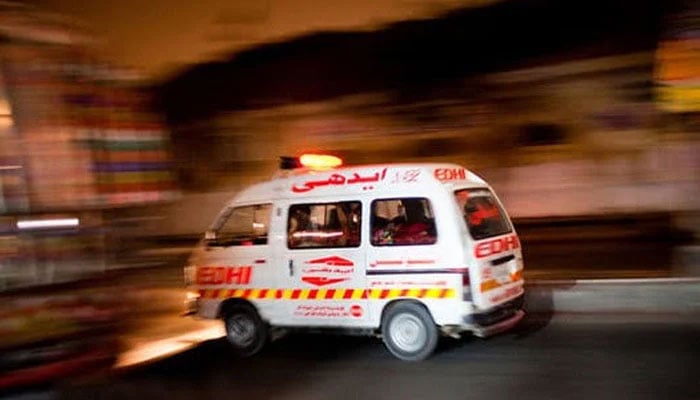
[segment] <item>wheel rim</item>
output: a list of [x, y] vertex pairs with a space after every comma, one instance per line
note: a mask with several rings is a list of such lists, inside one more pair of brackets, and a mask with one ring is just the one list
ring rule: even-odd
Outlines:
[[241, 347], [245, 347], [251, 345], [255, 339], [256, 331], [254, 320], [244, 315], [234, 315], [227, 320], [227, 329], [229, 338], [234, 345]]
[[389, 334], [392, 342], [402, 351], [412, 353], [421, 350], [424, 346], [427, 340], [427, 333], [423, 324], [419, 318], [411, 314], [400, 314], [393, 318], [389, 327]]

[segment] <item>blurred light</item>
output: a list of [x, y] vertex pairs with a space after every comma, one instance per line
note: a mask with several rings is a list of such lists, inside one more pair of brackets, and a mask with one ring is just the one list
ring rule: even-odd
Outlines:
[[343, 232], [296, 232], [292, 234], [292, 237], [297, 238], [325, 238], [338, 237], [343, 236]]
[[205, 341], [219, 338], [225, 335], [222, 324], [217, 323], [220, 321], [209, 321], [213, 323], [209, 327], [199, 330], [157, 341], [149, 342], [134, 348], [120, 355], [116, 365], [117, 368], [140, 364], [148, 361], [160, 359], [194, 347], [200, 343]]
[[65, 218], [63, 219], [55, 219], [33, 220], [26, 220], [17, 222], [17, 227], [20, 229], [31, 229], [54, 228], [71, 227], [75, 227], [79, 225], [79, 218]]
[[0, 171], [18, 170], [22, 169], [22, 166], [18, 165], [0, 165]]
[[9, 116], [12, 114], [9, 102], [7, 100], [0, 98], [0, 117], [5, 116]]
[[9, 128], [13, 126], [13, 119], [10, 117], [12, 116], [5, 115], [1, 115], [0, 113], [0, 128]]
[[328, 169], [337, 167], [342, 165], [342, 160], [338, 157], [330, 155], [304, 154], [299, 159], [302, 166], [312, 169]]

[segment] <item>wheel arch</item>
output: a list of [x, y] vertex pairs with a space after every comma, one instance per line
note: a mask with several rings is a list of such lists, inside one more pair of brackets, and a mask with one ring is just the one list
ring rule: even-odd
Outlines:
[[216, 316], [218, 319], [222, 319], [225, 317], [227, 310], [236, 305], [241, 305], [249, 307], [255, 311], [260, 318], [262, 317], [257, 307], [253, 303], [248, 300], [241, 298], [230, 298], [223, 301], [219, 304]]
[[399, 304], [406, 303], [411, 303], [416, 305], [424, 309], [428, 314], [435, 324], [435, 319], [433, 315], [427, 305], [419, 300], [414, 298], [400, 298], [392, 300], [385, 304], [382, 310], [380, 318], [380, 324], [379, 329], [381, 329], [384, 324], [387, 311]]

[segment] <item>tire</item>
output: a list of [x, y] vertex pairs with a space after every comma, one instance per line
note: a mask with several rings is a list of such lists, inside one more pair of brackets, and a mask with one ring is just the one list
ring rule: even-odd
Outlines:
[[429, 312], [421, 305], [411, 302], [399, 302], [389, 307], [385, 312], [382, 324], [382, 335], [384, 343], [391, 354], [404, 361], [421, 361], [432, 355], [438, 343], [438, 330]]
[[240, 357], [249, 357], [261, 351], [268, 339], [268, 330], [266, 325], [252, 306], [245, 304], [234, 304], [226, 308], [223, 319], [226, 332], [226, 337], [233, 349], [235, 354]]

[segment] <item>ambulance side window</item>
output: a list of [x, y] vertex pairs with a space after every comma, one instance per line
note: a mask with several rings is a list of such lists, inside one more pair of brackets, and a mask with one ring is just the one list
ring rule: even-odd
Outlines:
[[306, 248], [326, 248], [359, 247], [361, 238], [360, 233], [362, 209], [360, 201], [339, 202], [316, 204], [296, 204], [289, 207], [287, 230], [288, 234], [287, 241], [289, 249]]
[[263, 204], [259, 205], [254, 205], [228, 208], [219, 218], [214, 228], [215, 238], [208, 244], [215, 246], [241, 246], [260, 245], [267, 244], [267, 239], [272, 206], [269, 204]]
[[418, 245], [427, 245], [437, 243], [437, 233], [433, 211], [430, 201], [425, 198], [398, 198], [396, 199], [388, 199], [376, 200], [372, 202], [371, 229], [371, 243], [375, 246]]

